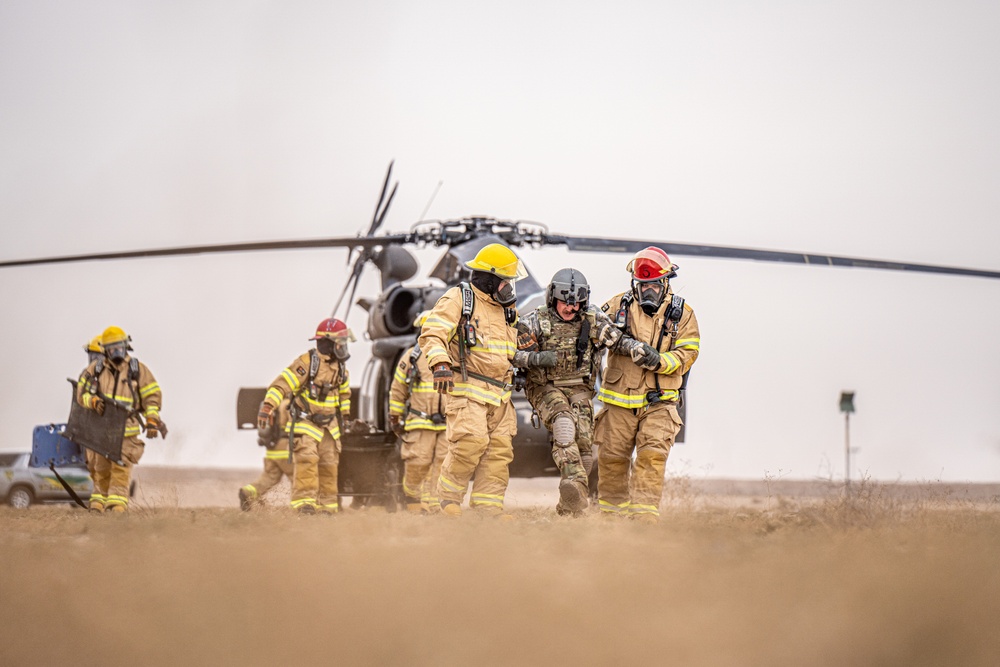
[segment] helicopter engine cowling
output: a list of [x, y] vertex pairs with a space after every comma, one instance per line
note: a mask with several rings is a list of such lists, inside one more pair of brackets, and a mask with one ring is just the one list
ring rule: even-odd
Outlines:
[[413, 322], [419, 312], [431, 308], [446, 288], [434, 286], [406, 287], [398, 284], [391, 287], [380, 295], [369, 311], [368, 332], [369, 338], [373, 340], [415, 333]]

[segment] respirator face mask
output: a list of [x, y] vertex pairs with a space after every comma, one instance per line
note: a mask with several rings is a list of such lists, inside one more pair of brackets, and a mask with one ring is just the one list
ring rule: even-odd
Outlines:
[[647, 315], [651, 315], [656, 312], [662, 303], [667, 290], [664, 282], [660, 281], [651, 281], [649, 282], [633, 282], [633, 291], [640, 306]]

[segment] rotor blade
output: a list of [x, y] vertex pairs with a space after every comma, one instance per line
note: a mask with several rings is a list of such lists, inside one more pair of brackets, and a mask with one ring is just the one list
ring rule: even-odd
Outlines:
[[353, 265], [349, 276], [331, 312], [331, 316], [335, 317], [345, 296], [350, 288], [356, 284], [360, 275], [360, 269], [363, 264], [365, 255], [361, 254], [355, 261]]
[[35, 265], [101, 260], [111, 260], [150, 257], [178, 256], [253, 251], [328, 248], [342, 247], [349, 248], [360, 247], [370, 249], [390, 243], [404, 243], [409, 241], [412, 235], [386, 235], [388, 236], [366, 238], [352, 237], [282, 241], [270, 241], [182, 247], [62, 256], [21, 260], [0, 261], [0, 268]]
[[374, 211], [372, 220], [366, 236], [372, 236], [380, 222], [379, 210], [382, 209], [391, 176], [392, 169], [394, 164], [394, 160], [392, 160], [388, 167], [375, 211]]
[[395, 183], [385, 204], [370, 234], [373, 233], [379, 229], [383, 223], [386, 215], [396, 193], [398, 186], [398, 182]]
[[891, 270], [924, 272], [1000, 279], [1000, 271], [992, 271], [969, 268], [911, 263], [797, 252], [779, 251], [737, 247], [623, 239], [610, 239], [556, 235], [545, 235], [542, 242], [548, 244], [564, 244], [572, 251], [610, 252], [633, 253], [651, 245], [659, 247], [669, 255], [753, 260], [757, 261]]
[[[349, 289], [351, 295], [348, 301], [347, 309], [349, 310], [355, 294], [361, 273], [370, 256], [365, 248], [355, 260], [351, 270], [351, 274], [335, 304], [332, 314], [334, 318]], [[381, 212], [376, 208], [375, 217], [370, 227], [366, 238], [370, 238], [381, 226], [398, 188], [398, 182], [394, 184], [388, 198], [382, 206], [393, 162], [390, 164], [380, 198], [379, 205]]]

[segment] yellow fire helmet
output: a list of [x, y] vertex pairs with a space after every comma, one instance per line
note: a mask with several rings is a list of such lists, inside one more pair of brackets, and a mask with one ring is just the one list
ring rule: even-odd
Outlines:
[[99, 335], [92, 338], [89, 344], [84, 345], [84, 350], [88, 352], [96, 352], [98, 353], [103, 352], [102, 342], [102, 337], [103, 336]]
[[518, 258], [512, 250], [503, 244], [493, 243], [482, 248], [473, 259], [465, 263], [468, 268], [478, 271], [494, 274], [502, 278], [513, 281], [519, 280], [527, 276], [527, 272]]
[[103, 331], [100, 342], [103, 348], [113, 344], [123, 342], [128, 343], [131, 339], [124, 331], [124, 330], [116, 326], [110, 326]]

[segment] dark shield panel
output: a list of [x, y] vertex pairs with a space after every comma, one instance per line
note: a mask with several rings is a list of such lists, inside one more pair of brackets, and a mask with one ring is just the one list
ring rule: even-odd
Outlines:
[[103, 415], [79, 405], [74, 397], [71, 403], [70, 412], [65, 431], [63, 435], [70, 440], [96, 452], [120, 465], [124, 465], [121, 455], [122, 445], [129, 410], [106, 400], [106, 408]]

